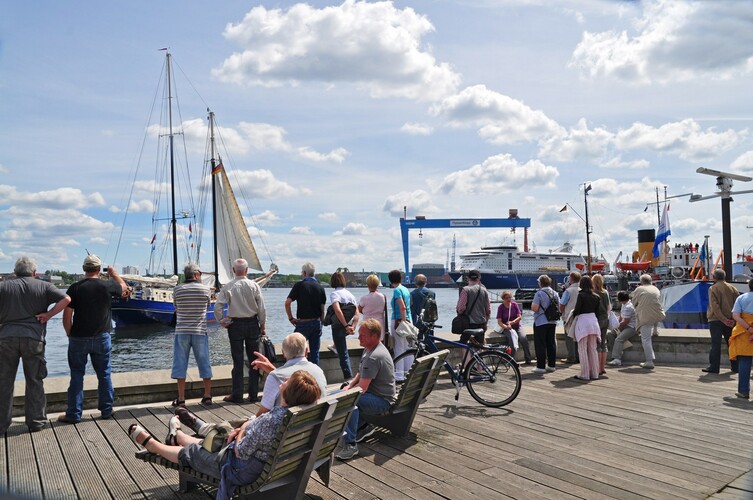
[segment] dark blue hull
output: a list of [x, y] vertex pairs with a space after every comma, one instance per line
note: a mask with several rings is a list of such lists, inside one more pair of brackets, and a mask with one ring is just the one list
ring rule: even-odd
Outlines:
[[[157, 301], [138, 299], [130, 299], [114, 298], [112, 302], [112, 317], [117, 327], [152, 324], [160, 324], [169, 325], [174, 322], [175, 311], [174, 304], [170, 302]], [[213, 304], [207, 309], [207, 321], [215, 321], [213, 308]]]
[[[551, 278], [553, 288], [557, 284], [565, 281], [569, 274], [567, 271], [543, 271], [536, 274], [511, 273], [509, 274], [498, 273], [481, 273], [481, 283], [488, 289], [506, 290], [527, 289], [532, 289], [539, 288], [538, 279], [540, 275], [545, 274]], [[449, 273], [452, 279], [457, 282], [462, 273], [456, 271]]]

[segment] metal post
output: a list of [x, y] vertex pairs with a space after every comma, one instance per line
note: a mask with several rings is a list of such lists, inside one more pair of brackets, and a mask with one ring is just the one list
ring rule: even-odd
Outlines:
[[727, 280], [732, 280], [732, 255], [731, 232], [730, 211], [732, 198], [728, 196], [726, 197], [722, 197], [722, 218], [723, 240], [723, 268], [727, 276]]
[[587, 199], [588, 193], [592, 188], [591, 184], [585, 185], [584, 183], [584, 193], [585, 215], [586, 232], [587, 248], [587, 272], [589, 276], [592, 272], [591, 251], [590, 242], [590, 229], [588, 215], [588, 206]]

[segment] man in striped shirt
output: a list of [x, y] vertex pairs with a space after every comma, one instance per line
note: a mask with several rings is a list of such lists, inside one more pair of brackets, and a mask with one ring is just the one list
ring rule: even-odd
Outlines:
[[211, 404], [211, 384], [212, 372], [209, 352], [206, 315], [211, 296], [210, 287], [201, 283], [201, 272], [196, 264], [189, 263], [184, 267], [185, 282], [175, 287], [173, 294], [176, 314], [176, 323], [174, 339], [174, 357], [171, 377], [177, 380], [178, 396], [172, 406], [185, 406], [185, 383], [189, 354], [192, 349], [204, 387], [204, 394], [201, 404]]

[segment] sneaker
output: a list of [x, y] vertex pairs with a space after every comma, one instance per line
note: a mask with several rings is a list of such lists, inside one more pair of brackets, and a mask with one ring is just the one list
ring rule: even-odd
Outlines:
[[57, 422], [69, 424], [76, 424], [80, 422], [80, 420], [76, 420], [66, 414], [62, 414], [57, 418]]
[[546, 372], [553, 372], [557, 369], [555, 367], [551, 366], [547, 366], [545, 369]]
[[357, 444], [353, 443], [344, 443], [340, 449], [335, 455], [337, 459], [344, 460], [348, 460], [353, 458], [358, 455], [358, 449]]
[[620, 359], [616, 358], [614, 359], [613, 359], [607, 363], [607, 366], [611, 366], [615, 367], [622, 366], [622, 363]]
[[640, 363], [640, 367], [646, 369], [651, 370], [655, 368], [655, 367], [653, 363], [642, 362], [644, 363]]
[[712, 369], [711, 367], [707, 367], [702, 369], [702, 372], [706, 373], [719, 374], [720, 370], [718, 369]]
[[542, 374], [546, 373], [546, 369], [537, 367], [532, 370], [532, 373], [538, 374]]
[[372, 435], [376, 432], [376, 427], [370, 424], [368, 424], [361, 428], [357, 433], [356, 439], [356, 443], [360, 443]]
[[749, 399], [749, 393], [746, 393], [736, 392], [736, 397], [744, 399]]
[[165, 439], [165, 444], [173, 446], [177, 445], [176, 437], [178, 429], [182, 428], [181, 427], [181, 423], [178, 415], [174, 415], [174, 416], [170, 418], [168, 425], [168, 432]]

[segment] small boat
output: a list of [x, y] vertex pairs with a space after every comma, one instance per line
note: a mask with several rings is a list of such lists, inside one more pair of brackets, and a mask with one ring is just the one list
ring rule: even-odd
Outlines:
[[651, 261], [641, 261], [637, 262], [618, 262], [614, 265], [619, 270], [624, 271], [622, 272], [628, 271], [645, 272], [651, 265]]
[[[169, 220], [168, 230], [159, 249], [171, 248], [173, 276], [169, 277], [130, 275], [122, 275], [133, 291], [130, 297], [113, 299], [112, 314], [116, 327], [152, 323], [171, 324], [174, 320], [173, 288], [178, 284], [178, 259], [179, 243], [184, 246], [180, 249], [187, 261], [200, 262], [201, 242], [207, 205], [211, 204], [212, 252], [213, 260], [211, 271], [204, 266], [202, 280], [216, 291], [233, 278], [232, 264], [235, 259], [242, 258], [247, 261], [250, 269], [261, 271], [262, 267], [248, 231], [222, 160], [216, 149], [215, 126], [215, 114], [208, 110], [208, 156], [202, 177], [210, 181], [198, 184], [203, 187], [197, 209], [176, 211], [176, 185], [179, 178], [190, 178], [188, 171], [177, 176], [174, 141], [175, 135], [172, 118], [172, 107], [171, 54], [166, 52], [165, 80], [167, 112], [161, 114], [168, 121], [161, 130], [168, 132], [161, 136], [167, 139], [166, 153], [160, 149], [167, 163], [160, 179], [167, 179], [154, 184], [170, 184], [170, 212], [164, 217], [153, 214], [153, 232], [149, 269], [159, 268], [163, 264], [164, 251], [161, 258], [156, 244], [159, 227]], [[255, 280], [263, 287], [277, 271], [277, 266], [272, 262], [269, 271]], [[214, 321], [213, 304], [207, 309], [207, 320]], [[178, 238], [180, 225], [182, 238]]]

